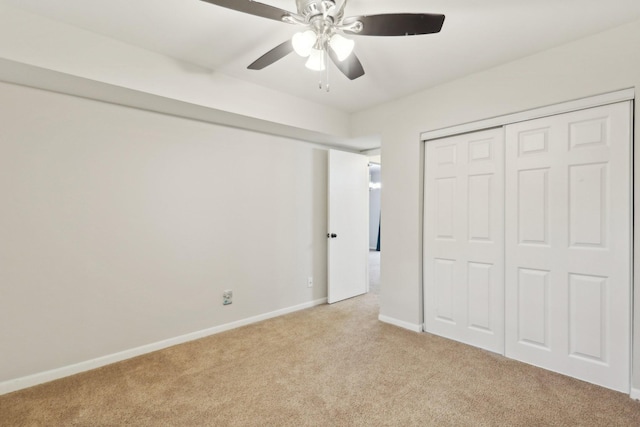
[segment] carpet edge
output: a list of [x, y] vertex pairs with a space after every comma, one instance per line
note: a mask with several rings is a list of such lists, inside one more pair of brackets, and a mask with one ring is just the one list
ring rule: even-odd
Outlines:
[[0, 382], [0, 396], [6, 394], [91, 370], [180, 344], [199, 339], [255, 323], [327, 303], [327, 298], [322, 298], [304, 303], [221, 325], [167, 339], [104, 356], [18, 378]]

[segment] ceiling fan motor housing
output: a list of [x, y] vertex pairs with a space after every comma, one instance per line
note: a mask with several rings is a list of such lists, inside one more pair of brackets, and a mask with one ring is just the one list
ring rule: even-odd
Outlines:
[[308, 23], [314, 17], [322, 15], [329, 18], [334, 22], [339, 22], [343, 16], [344, 7], [347, 0], [296, 0], [296, 6], [299, 14], [305, 17]]

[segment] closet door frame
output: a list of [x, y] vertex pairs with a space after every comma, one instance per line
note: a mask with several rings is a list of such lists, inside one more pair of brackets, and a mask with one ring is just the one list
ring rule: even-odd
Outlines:
[[566, 102], [491, 118], [423, 132], [419, 135], [421, 143], [431, 140], [476, 131], [499, 127], [519, 122], [585, 109], [626, 101], [633, 101], [635, 98], [635, 90], [631, 88], [589, 97]]
[[[446, 137], [498, 127], [504, 127], [510, 124], [596, 107], [627, 101], [631, 101], [631, 123], [633, 128], [633, 115], [635, 92], [633, 88], [625, 89], [566, 102], [525, 111], [449, 127], [426, 131], [420, 134], [420, 143], [425, 144], [429, 141]], [[635, 367], [633, 354], [635, 346], [640, 346], [640, 342], [636, 343], [634, 339], [634, 299], [639, 297], [640, 291], [635, 291], [635, 267], [636, 263], [635, 248], [636, 243], [635, 234], [635, 228], [632, 228], [631, 247], [631, 288], [629, 305], [630, 313], [630, 323], [629, 327], [632, 332], [629, 338], [630, 356], [630, 397], [640, 400], [640, 390], [633, 387], [634, 370], [640, 370], [640, 366]], [[636, 192], [640, 192], [640, 186], [636, 187], [635, 182], [635, 156], [640, 156], [640, 152], [636, 153], [634, 149], [634, 131], [631, 135], [632, 164], [630, 174], [632, 197], [632, 207], [640, 198]], [[424, 273], [424, 258], [423, 256], [422, 277], [422, 293], [424, 298], [426, 294], [425, 281], [427, 277]], [[636, 224], [636, 214], [640, 222], [639, 209], [633, 209], [632, 223]], [[422, 235], [423, 245], [425, 240], [424, 231], [424, 224], [422, 224], [423, 236]], [[424, 183], [425, 171], [424, 169], [421, 178]], [[426, 330], [423, 322], [423, 330]], [[422, 250], [424, 254], [424, 245]]]

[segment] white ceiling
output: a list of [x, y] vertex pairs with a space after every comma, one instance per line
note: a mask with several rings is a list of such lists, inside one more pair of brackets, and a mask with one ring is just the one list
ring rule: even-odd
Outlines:
[[[408, 37], [378, 37], [356, 36], [356, 52], [367, 74], [356, 81], [350, 81], [331, 65], [331, 92], [318, 90], [318, 75], [304, 68], [304, 59], [292, 54], [261, 71], [246, 70], [246, 66], [263, 54], [298, 31], [298, 27], [229, 10], [197, 0], [0, 0], [4, 3], [134, 45], [254, 83], [349, 112], [359, 111], [387, 101], [599, 32], [640, 18], [640, 0], [348, 0], [346, 15], [409, 12], [443, 13], [447, 16], [440, 34]], [[295, 0], [263, 0], [268, 4], [288, 10], [295, 11]]]

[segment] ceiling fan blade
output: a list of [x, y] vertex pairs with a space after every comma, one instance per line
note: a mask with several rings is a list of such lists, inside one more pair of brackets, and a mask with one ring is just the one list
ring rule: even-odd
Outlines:
[[294, 13], [258, 2], [251, 0], [201, 0], [209, 3], [230, 9], [257, 16], [279, 21], [283, 22], [283, 17], [295, 15]]
[[[388, 14], [372, 15], [352, 16], [343, 19], [341, 26], [348, 26], [342, 30], [348, 34], [377, 36], [403, 36], [436, 33], [440, 31], [444, 22], [445, 16], [441, 14], [418, 14], [402, 13], [400, 14]], [[362, 23], [362, 30], [358, 31], [353, 27], [347, 28], [358, 21]]]
[[259, 58], [247, 67], [249, 69], [256, 70], [260, 70], [268, 66], [281, 59], [289, 54], [294, 51], [291, 39], [287, 40], [266, 53]]
[[352, 52], [347, 58], [342, 61], [338, 59], [336, 54], [334, 53], [332, 49], [327, 49], [328, 52], [331, 59], [340, 71], [347, 77], [351, 80], [357, 79], [358, 78], [365, 74], [363, 67], [356, 55]]

